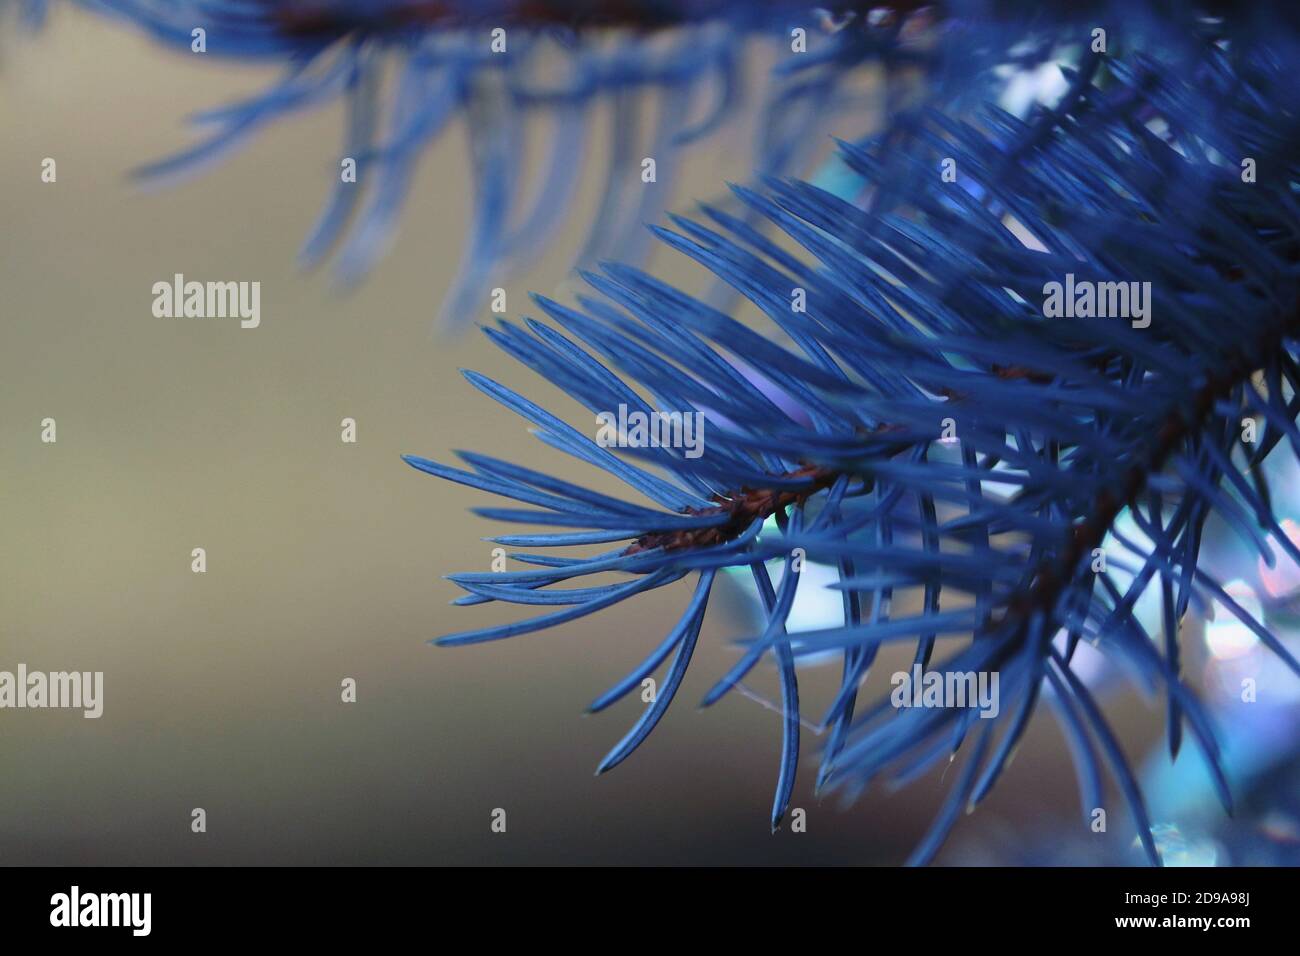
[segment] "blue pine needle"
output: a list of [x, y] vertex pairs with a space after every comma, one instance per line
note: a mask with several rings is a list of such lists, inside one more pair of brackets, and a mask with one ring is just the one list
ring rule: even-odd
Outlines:
[[[194, 115], [199, 134], [194, 145], [136, 170], [137, 179], [152, 184], [188, 178], [219, 161], [281, 119], [336, 103], [344, 104], [343, 140], [337, 156], [318, 165], [330, 196], [300, 249], [300, 264], [309, 269], [329, 261], [340, 284], [348, 287], [365, 277], [390, 245], [408, 200], [412, 178], [422, 155], [456, 123], [463, 120], [474, 174], [472, 224], [456, 279], [440, 307], [441, 322], [461, 327], [488, 304], [488, 291], [526, 269], [565, 223], [584, 178], [600, 182], [598, 211], [577, 259], [585, 267], [601, 256], [638, 261], [649, 246], [642, 224], [660, 216], [683, 151], [750, 111], [758, 116], [753, 166], [759, 176], [805, 171], [824, 145], [829, 121], [869, 103], [854, 86], [864, 67], [879, 67], [887, 114], [895, 114], [924, 78], [934, 97], [969, 100], [994, 84], [993, 66], [1031, 68], [1048, 58], [1050, 43], [1007, 53], [1020, 29], [1012, 17], [995, 25], [962, 17], [983, 4], [952, 4], [944, 31], [927, 31], [932, 12], [909, 5], [868, 16], [869, 5], [847, 4], [836, 14], [809, 0], [676, 0], [612, 5], [598, 2], [487, 0], [74, 0], [183, 53], [281, 64], [283, 78], [252, 97]], [[769, 77], [756, 96], [745, 76], [747, 54], [758, 48], [775, 51]], [[604, 169], [591, 170], [583, 163], [605, 113], [613, 129]], [[526, 142], [525, 130], [537, 118], [549, 143], [540, 153]], [[40, 20], [49, 0], [21, 0], [29, 19]], [[645, 156], [657, 162], [653, 189], [640, 179]], [[526, 189], [533, 167], [541, 168], [540, 188]], [[356, 176], [345, 180], [339, 164], [353, 160]]]

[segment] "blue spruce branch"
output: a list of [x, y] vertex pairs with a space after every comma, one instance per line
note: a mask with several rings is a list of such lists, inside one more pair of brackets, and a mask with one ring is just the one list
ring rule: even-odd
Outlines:
[[[708, 450], [696, 459], [670, 447], [634, 447], [618, 455], [505, 386], [469, 372], [470, 383], [527, 419], [543, 441], [617, 477], [653, 504], [635, 504], [488, 457], [464, 453], [469, 471], [411, 457], [415, 468], [532, 506], [480, 509], [486, 518], [566, 529], [492, 539], [529, 550], [625, 542], [592, 558], [516, 553], [525, 571], [451, 574], [468, 604], [498, 601], [549, 606], [541, 616], [447, 636], [440, 644], [470, 644], [540, 631], [690, 577], [696, 585], [680, 621], [638, 667], [592, 707], [609, 706], [675, 655], [658, 697], [600, 767], [621, 763], [664, 715], [688, 667], [717, 571], [748, 568], [755, 577], [767, 624], [741, 642], [737, 662], [704, 698], [716, 702], [770, 653], [779, 671], [785, 717], [773, 826], [784, 816], [798, 762], [800, 716], [796, 661], [833, 651], [843, 659], [841, 687], [820, 720], [830, 731], [817, 782], [855, 796], [875, 781], [906, 782], [963, 748], [969, 752], [947, 802], [910, 861], [930, 861], [962, 811], [988, 795], [1033, 717], [1045, 682], [1078, 761], [1085, 813], [1101, 805], [1104, 762], [1128, 804], [1148, 859], [1160, 859], [1139, 789], [1117, 737], [1071, 662], [1082, 639], [1165, 691], [1171, 753], [1187, 732], [1205, 758], [1226, 808], [1232, 804], [1211, 717], [1179, 672], [1179, 626], [1190, 606], [1221, 603], [1300, 676], [1288, 649], [1197, 565], [1202, 532], [1212, 515], [1251, 543], [1267, 563], [1300, 556], [1278, 522], [1260, 463], [1285, 442], [1299, 455], [1300, 217], [1296, 199], [1300, 128], [1289, 101], [1294, 35], [1206, 31], [1181, 43], [1082, 62], [1064, 99], [1025, 122], [991, 107], [978, 120], [930, 109], [874, 141], [841, 144], [843, 160], [867, 186], [856, 204], [801, 180], [766, 177], [759, 188], [734, 187], [737, 203], [798, 247], [798, 252], [713, 204], [654, 233], [741, 293], [778, 328], [785, 345], [633, 267], [606, 262], [573, 307], [534, 297], [552, 323], [502, 321], [485, 331], [494, 342], [596, 414], [613, 409], [705, 415]], [[999, 673], [1004, 706], [996, 719], [981, 720], [976, 706], [896, 709], [887, 698], [862, 709], [857, 698], [880, 647], [913, 642], [917, 664], [931, 674]], [[1047, 317], [1044, 296], [1069, 274], [1101, 282], [1150, 283], [1149, 320]], [[799, 578], [791, 562], [796, 549], [838, 568], [845, 624], [791, 635], [786, 626]], [[1131, 609], [1151, 586], [1161, 595], [1161, 635], [1148, 634]], [[918, 614], [892, 616], [892, 598], [914, 588], [923, 596]], [[568, 591], [564, 583], [615, 570], [627, 579]], [[1242, 441], [1240, 421], [1260, 415], [1265, 432], [1255, 448]], [[1129, 582], [1092, 563], [1098, 548], [1133, 573]], [[1151, 544], [1124, 535], [1119, 517], [1129, 515]], [[947, 159], [960, 171], [954, 183], [938, 174]], [[792, 289], [806, 293], [806, 311], [791, 308]], [[786, 567], [774, 584], [767, 564], [776, 558]]]

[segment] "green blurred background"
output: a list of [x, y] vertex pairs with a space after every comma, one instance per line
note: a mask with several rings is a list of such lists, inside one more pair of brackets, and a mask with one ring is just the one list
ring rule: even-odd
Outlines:
[[[402, 452], [449, 460], [452, 448], [476, 448], [588, 480], [589, 472], [530, 438], [522, 422], [471, 389], [456, 370], [469, 366], [506, 381], [583, 427], [589, 417], [477, 335], [433, 336], [430, 323], [456, 269], [468, 222], [469, 172], [462, 130], [445, 135], [422, 163], [394, 250], [354, 293], [339, 296], [324, 274], [302, 275], [293, 259], [337, 171], [338, 107], [277, 124], [221, 165], [183, 185], [146, 191], [129, 181], [130, 169], [191, 143], [188, 114], [263, 88], [274, 70], [161, 50], [125, 29], [63, 6], [42, 34], [0, 48], [0, 669], [104, 670], [106, 710], [97, 722], [70, 711], [0, 711], [0, 863], [898, 863], [921, 836], [946, 791], [939, 771], [898, 794], [872, 792], [848, 810], [811, 794], [812, 734], [793, 805], [808, 810], [808, 832], [769, 834], [766, 821], [779, 753], [779, 715], [735, 694], [707, 712], [694, 705], [735, 655], [728, 639], [744, 632], [738, 593], [715, 603], [690, 677], [664, 723], [632, 759], [601, 779], [593, 768], [636, 717], [639, 699], [587, 718], [582, 707], [654, 646], [690, 596], [686, 582], [560, 629], [469, 649], [433, 649], [430, 637], [513, 617], [510, 608], [451, 609], [448, 571], [488, 568], [494, 526], [466, 513], [487, 496], [415, 473], [398, 459]], [[949, 847], [1007, 839], [1078, 817], [1074, 778], [1057, 729], [1042, 715], [992, 799], [960, 823]], [[179, 272], [193, 279], [261, 281], [262, 327], [243, 331], [234, 320], [155, 319], [150, 286]], [[742, 125], [694, 154], [675, 187], [677, 209], [746, 174], [749, 139]], [[565, 236], [528, 275], [508, 285], [510, 314], [526, 312], [526, 290], [559, 291], [596, 199], [598, 163]], [[821, 702], [838, 675], [831, 666], [810, 672], [807, 699]], [[42, 418], [57, 419], [58, 444], [40, 443]], [[342, 418], [357, 419], [358, 444], [340, 442]], [[192, 548], [207, 549], [208, 573], [190, 572]], [[490, 833], [490, 812], [507, 809], [508, 833]], [[342, 678], [356, 678], [358, 703], [340, 702]], [[207, 810], [208, 833], [190, 832], [193, 807]], [[41, 183], [42, 158], [57, 160], [58, 183]], [[655, 270], [676, 279], [684, 267], [661, 256]], [[1113, 713], [1122, 721], [1147, 705], [1125, 702]], [[887, 689], [888, 658], [872, 687]]]

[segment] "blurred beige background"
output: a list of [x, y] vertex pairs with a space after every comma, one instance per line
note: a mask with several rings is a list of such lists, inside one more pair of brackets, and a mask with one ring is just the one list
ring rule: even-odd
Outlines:
[[[464, 650], [428, 647], [430, 637], [511, 617], [510, 608], [455, 609], [445, 572], [488, 567], [493, 526], [466, 513], [488, 497], [414, 472], [398, 459], [404, 451], [448, 461], [453, 448], [476, 448], [587, 479], [587, 472], [529, 437], [522, 422], [470, 389], [456, 369], [478, 368], [579, 422], [577, 408], [470, 332], [454, 340], [430, 335], [432, 316], [455, 271], [467, 223], [468, 172], [460, 129], [444, 137], [423, 161], [395, 249], [353, 295], [335, 295], [325, 274], [301, 275], [293, 260], [335, 174], [340, 115], [337, 107], [277, 124], [223, 164], [184, 185], [146, 192], [128, 181], [129, 170], [191, 142], [186, 116], [261, 88], [276, 71], [162, 50], [120, 26], [62, 7], [42, 35], [4, 43], [0, 82], [0, 668], [104, 670], [105, 715], [96, 722], [71, 711], [0, 711], [0, 863], [896, 863], [918, 840], [945, 792], [939, 773], [896, 795], [873, 793], [847, 811], [812, 796], [809, 755], [793, 803], [809, 811], [808, 833], [769, 835], [766, 822], [779, 751], [779, 717], [738, 695], [703, 713], [694, 704], [731, 660], [741, 621], [719, 600], [680, 698], [649, 742], [614, 773], [594, 779], [595, 764], [635, 719], [638, 700], [588, 718], [582, 707], [646, 653], [689, 598], [686, 583], [557, 630]], [[959, 825], [954, 841], [1077, 816], [1074, 781], [1057, 730], [1042, 718], [993, 799]], [[150, 286], [179, 272], [191, 278], [262, 282], [262, 327], [242, 331], [235, 322], [154, 318]], [[739, 129], [696, 152], [676, 187], [678, 209], [745, 174], [749, 140]], [[559, 287], [598, 190], [595, 171], [564, 242], [508, 290], [511, 314], [525, 311], [527, 290]], [[830, 667], [810, 677], [809, 700], [836, 678]], [[359, 443], [340, 443], [339, 420], [356, 418]], [[57, 419], [58, 444], [41, 444], [40, 421]], [[489, 833], [494, 807], [508, 810], [508, 833]], [[192, 548], [207, 548], [208, 573], [190, 572]], [[208, 833], [190, 833], [193, 807], [208, 811]], [[358, 703], [340, 702], [342, 678], [357, 679]], [[40, 182], [40, 161], [56, 158], [58, 183]], [[669, 277], [680, 267], [661, 257], [655, 268]]]

